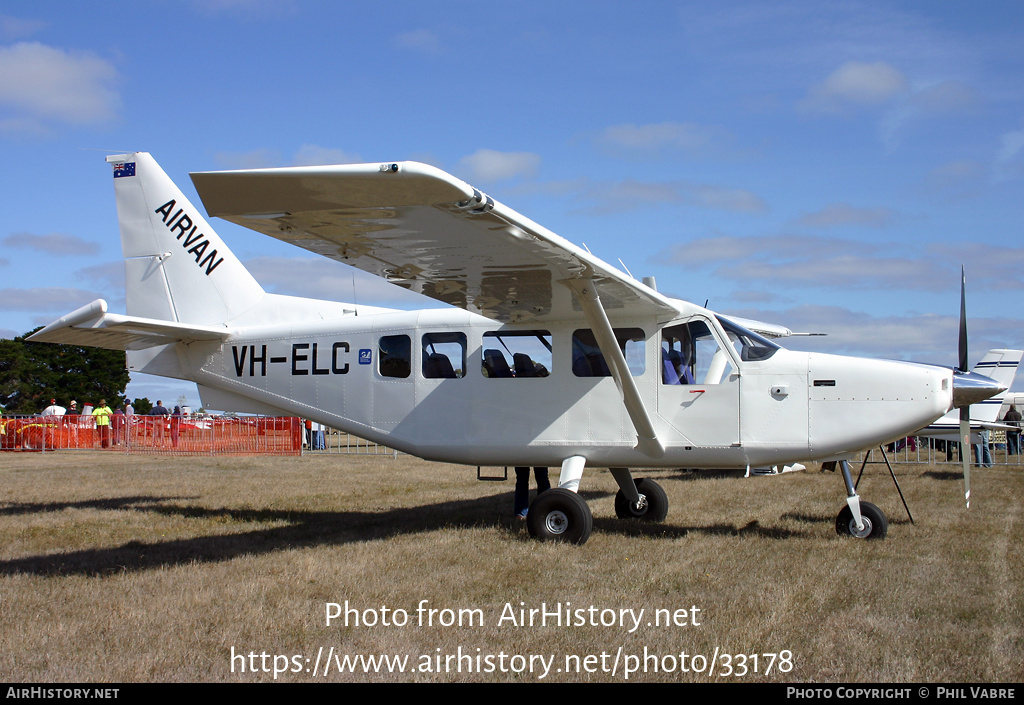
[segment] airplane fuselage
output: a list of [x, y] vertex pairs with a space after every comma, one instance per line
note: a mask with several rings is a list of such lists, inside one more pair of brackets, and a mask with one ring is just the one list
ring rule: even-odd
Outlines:
[[[504, 325], [463, 310], [426, 309], [244, 328], [225, 343], [198, 342], [168, 346], [156, 353], [129, 353], [130, 368], [196, 380], [206, 407], [259, 411], [278, 410], [312, 419], [426, 459], [476, 465], [559, 465], [567, 456], [582, 455], [592, 467], [745, 467], [844, 457], [920, 428], [948, 409], [952, 390], [949, 369], [777, 349], [766, 359], [747, 360], [715, 316], [702, 308], [663, 325], [655, 320], [611, 320], [635, 383], [666, 452], [658, 458], [637, 448], [637, 435], [614, 379], [600, 368], [600, 355], [578, 322]], [[703, 330], [702, 343], [690, 347], [703, 357], [677, 378], [665, 365], [678, 331]]]

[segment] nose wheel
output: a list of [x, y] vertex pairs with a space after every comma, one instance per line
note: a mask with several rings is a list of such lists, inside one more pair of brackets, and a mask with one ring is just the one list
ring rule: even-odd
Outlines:
[[870, 503], [861, 501], [860, 506], [862, 521], [862, 527], [858, 530], [857, 523], [849, 506], [843, 508], [836, 519], [836, 534], [865, 539], [884, 539], [887, 533], [888, 525], [887, 519], [883, 512], [876, 506]]

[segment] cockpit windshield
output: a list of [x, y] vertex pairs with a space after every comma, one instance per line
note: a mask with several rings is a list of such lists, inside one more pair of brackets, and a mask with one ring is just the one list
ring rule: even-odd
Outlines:
[[755, 333], [744, 328], [724, 317], [717, 316], [718, 320], [726, 332], [732, 345], [739, 355], [741, 360], [745, 362], [765, 360], [773, 356], [780, 346], [769, 340]]

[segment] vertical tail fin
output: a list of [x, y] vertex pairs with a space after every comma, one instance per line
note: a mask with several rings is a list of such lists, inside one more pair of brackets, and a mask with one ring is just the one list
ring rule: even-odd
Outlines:
[[263, 299], [265, 292], [190, 202], [147, 152], [109, 156], [106, 161], [112, 165], [123, 253], [125, 261], [127, 313], [132, 316], [208, 325], [224, 323], [247, 311]]
[[[991, 378], [1009, 390], [1012, 385], [1024, 351], [1008, 349], [994, 349], [988, 351], [979, 363], [974, 367], [972, 371]], [[972, 420], [978, 420], [988, 422], [996, 421], [1000, 407], [1006, 394], [1006, 390], [980, 403], [973, 405], [976, 411], [972, 411]]]

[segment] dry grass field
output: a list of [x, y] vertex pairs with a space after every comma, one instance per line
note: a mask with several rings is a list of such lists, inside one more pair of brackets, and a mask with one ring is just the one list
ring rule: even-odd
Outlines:
[[[0, 681], [446, 681], [889, 682], [1021, 682], [1024, 678], [1024, 553], [1021, 548], [1024, 468], [997, 468], [974, 472], [972, 509], [964, 510], [959, 475], [953, 467], [895, 466], [917, 524], [909, 524], [885, 466], [870, 465], [859, 491], [891, 518], [888, 540], [870, 543], [836, 536], [833, 525], [844, 495], [838, 475], [816, 471], [755, 478], [705, 473], [650, 472], [667, 490], [671, 505], [667, 523], [654, 526], [620, 522], [613, 515], [614, 482], [606, 470], [584, 473], [583, 492], [595, 515], [595, 531], [585, 547], [535, 543], [512, 515], [512, 483], [476, 482], [474, 468], [433, 464], [405, 457], [173, 458], [69, 451], [45, 454], [0, 454]], [[519, 609], [563, 612], [522, 625]], [[330, 603], [353, 608], [327, 624]], [[385, 663], [366, 660], [381, 654], [399, 658]]]

